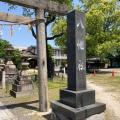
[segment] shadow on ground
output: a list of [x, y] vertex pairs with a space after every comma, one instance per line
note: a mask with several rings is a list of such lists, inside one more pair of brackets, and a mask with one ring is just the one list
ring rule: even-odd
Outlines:
[[48, 120], [50, 120], [50, 118], [51, 114], [46, 115], [42, 116]]
[[[4, 106], [7, 107], [9, 109], [13, 109], [18, 107], [22, 107], [27, 109], [34, 110], [38, 111], [38, 108], [35, 107], [30, 105], [31, 104], [38, 103], [40, 101], [36, 100], [34, 101], [33, 101], [21, 103], [8, 105]], [[0, 106], [0, 107], [4, 107], [2, 106]]]

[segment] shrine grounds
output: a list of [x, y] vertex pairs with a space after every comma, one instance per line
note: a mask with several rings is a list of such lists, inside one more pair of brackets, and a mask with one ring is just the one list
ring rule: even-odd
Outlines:
[[[106, 104], [106, 120], [119, 120], [120, 118], [119, 112], [120, 108], [120, 69], [101, 69], [100, 71], [96, 73], [96, 77], [93, 73], [89, 74], [86, 75], [87, 83], [87, 87], [96, 91], [96, 100], [97, 102], [101, 102]], [[38, 110], [39, 106], [38, 99], [38, 95], [34, 95], [18, 98], [14, 98], [9, 95], [9, 93], [6, 93], [6, 89], [0, 89], [0, 101], [4, 104], [7, 109], [11, 111], [11, 113], [15, 116], [16, 120], [49, 120], [50, 116], [50, 114], [42, 116]], [[58, 100], [59, 98], [59, 89], [62, 88], [66, 88], [67, 84], [67, 79], [66, 77], [62, 78], [61, 76], [56, 76], [54, 79], [54, 81], [51, 79], [48, 80], [48, 84], [49, 90], [48, 89], [49, 105], [50, 107], [50, 101]], [[29, 74], [32, 75], [35, 87], [37, 90], [38, 82], [38, 81], [34, 79], [34, 72], [30, 72]], [[112, 76], [112, 71], [114, 70], [114, 76]]]

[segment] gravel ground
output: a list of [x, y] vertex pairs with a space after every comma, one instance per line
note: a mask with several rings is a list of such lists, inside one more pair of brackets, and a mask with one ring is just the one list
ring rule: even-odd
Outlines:
[[106, 104], [106, 107], [109, 112], [109, 120], [120, 120], [120, 111], [119, 113], [120, 109], [120, 101], [116, 100], [114, 96], [112, 96], [116, 94], [111, 92], [107, 92], [104, 90], [106, 89], [101, 86], [98, 86], [93, 83], [95, 81], [92, 82], [87, 82], [88, 87], [95, 90], [96, 94], [96, 96], [97, 102], [101, 102]]
[[47, 120], [45, 119], [39, 115], [40, 113], [38, 110], [38, 100], [36, 100], [33, 98], [35, 100], [31, 100], [32, 97], [25, 98], [24, 96], [23, 101], [25, 101], [25, 100], [29, 102], [23, 102], [21, 103], [19, 99], [20, 98], [15, 98], [10, 96], [9, 93], [5, 93], [5, 92], [4, 90], [0, 90], [0, 101], [4, 104], [7, 109], [11, 111], [11, 112], [15, 117], [15, 119], [13, 120]]

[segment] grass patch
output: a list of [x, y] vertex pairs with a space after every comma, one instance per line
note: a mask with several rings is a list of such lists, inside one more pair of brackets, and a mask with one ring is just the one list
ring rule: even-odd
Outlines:
[[88, 76], [87, 74], [87, 78], [86, 76], [87, 80], [94, 82], [95, 84], [108, 88], [106, 90], [110, 92], [110, 91], [115, 92], [120, 92], [120, 75], [116, 74], [115, 76], [111, 76], [111, 74], [105, 74], [107, 75], [99, 74], [98, 74], [95, 76], [91, 74], [89, 74]]
[[[48, 81], [48, 91], [49, 103], [52, 101], [57, 100], [59, 100], [59, 90], [62, 88], [66, 88], [67, 86], [67, 82], [63, 81], [60, 81], [60, 78], [56, 78], [55, 81]], [[51, 104], [49, 104], [49, 105], [50, 105]]]
[[[55, 77], [54, 82], [53, 79], [48, 79], [48, 95], [49, 99], [48, 97], [49, 102], [49, 106], [50, 106], [50, 102], [56, 100], [60, 99], [59, 98], [59, 90], [62, 88], [66, 88], [67, 87], [67, 83], [65, 78], [63, 82], [61, 78], [62, 77]], [[36, 81], [34, 81], [35, 88], [38, 88], [38, 80]]]

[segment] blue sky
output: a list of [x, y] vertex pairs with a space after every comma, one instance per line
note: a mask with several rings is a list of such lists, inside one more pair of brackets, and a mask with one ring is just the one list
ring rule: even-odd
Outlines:
[[[36, 41], [32, 35], [32, 33], [27, 31], [29, 30], [28, 29], [26, 25], [22, 25], [20, 26], [21, 28], [19, 31], [19, 26], [17, 25], [15, 26], [13, 26], [14, 31], [13, 36], [10, 36], [10, 26], [0, 26], [0, 31], [4, 32], [3, 33], [1, 36], [1, 38], [8, 41], [14, 46], [24, 46], [28, 47], [32, 45], [36, 45]], [[22, 15], [22, 11], [21, 7], [16, 8], [18, 9], [8, 11], [8, 7], [9, 9], [8, 5], [2, 2], [0, 2], [0, 12], [5, 12], [10, 14], [21, 15]], [[73, 3], [76, 7], [76, 5], [80, 4], [78, 0], [73, 0]], [[54, 40], [50, 41], [47, 42], [52, 45], [54, 47], [55, 47]], [[49, 36], [50, 34], [50, 26], [49, 26], [47, 31], [48, 33]], [[0, 24], [6, 23], [1, 21], [0, 20]]]

